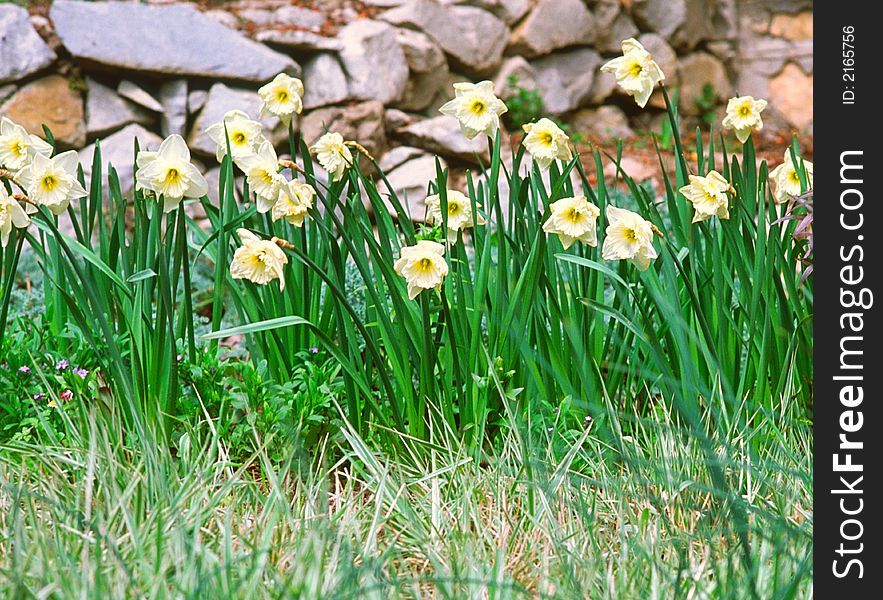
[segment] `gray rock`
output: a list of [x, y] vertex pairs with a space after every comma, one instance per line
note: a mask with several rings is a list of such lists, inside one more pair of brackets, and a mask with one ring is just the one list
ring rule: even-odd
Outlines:
[[386, 105], [401, 99], [408, 81], [409, 68], [404, 53], [396, 40], [395, 29], [388, 24], [380, 21], [358, 20], [349, 24], [339, 32], [338, 38], [341, 43], [340, 60], [347, 75], [350, 94], [357, 99], [370, 100], [377, 100]]
[[188, 114], [188, 85], [186, 79], [178, 79], [165, 82], [159, 87], [159, 100], [163, 108], [161, 119], [161, 127], [162, 135], [166, 137], [173, 134], [184, 135], [185, 133]]
[[[367, 101], [350, 106], [340, 107], [328, 107], [312, 111], [304, 116], [301, 123], [301, 131], [304, 141], [311, 146], [327, 130], [339, 133], [347, 140], [356, 141], [365, 147], [376, 159], [380, 159], [386, 149], [387, 143], [384, 122], [384, 107], [379, 101]], [[363, 161], [362, 166], [366, 167], [367, 163]]]
[[262, 102], [256, 91], [251, 90], [231, 88], [221, 83], [216, 83], [210, 89], [204, 106], [192, 125], [187, 141], [192, 151], [208, 156], [214, 156], [216, 151], [216, 145], [205, 132], [206, 128], [223, 120], [224, 115], [230, 110], [237, 109], [244, 111], [251, 118], [260, 121], [264, 127], [264, 135], [275, 145], [283, 142], [287, 137], [287, 130], [277, 119], [270, 117], [262, 119], [257, 118], [261, 108]]
[[546, 111], [552, 114], [560, 114], [579, 108], [591, 95], [595, 74], [601, 62], [601, 57], [597, 52], [587, 49], [579, 49], [565, 53], [554, 54], [530, 63], [537, 73], [537, 80]]
[[679, 109], [685, 114], [696, 115], [700, 113], [695, 101], [703, 97], [703, 89], [706, 85], [710, 85], [714, 93], [721, 99], [727, 99], [733, 95], [733, 87], [728, 77], [723, 63], [712, 55], [702, 52], [698, 52], [682, 58], [678, 64], [678, 74], [680, 81]]
[[[150, 73], [220, 78], [259, 82], [268, 81], [281, 71], [296, 75], [300, 73], [299, 66], [290, 58], [274, 51], [210, 19], [190, 4], [152, 5], [123, 2], [84, 2], [68, 0], [56, 0], [50, 10], [50, 16], [63, 45], [76, 59], [93, 64]], [[185, 40], [190, 52], [181, 46]]]
[[[403, 208], [407, 211], [410, 220], [418, 222], [424, 222], [426, 214], [426, 208], [425, 199], [430, 181], [435, 181], [437, 173], [434, 155], [417, 150], [419, 154], [385, 174], [390, 186], [394, 191]], [[388, 210], [395, 215], [392, 203], [388, 200], [388, 192], [385, 186], [381, 182], [380, 189]], [[442, 168], [446, 167], [445, 161], [440, 159]]]
[[0, 83], [21, 79], [50, 65], [55, 60], [56, 55], [44, 42], [29, 21], [29, 14], [24, 8], [10, 4], [0, 4]]
[[624, 112], [619, 107], [608, 105], [593, 109], [582, 109], [573, 114], [568, 121], [573, 131], [588, 136], [592, 139], [605, 141], [614, 138], [630, 138], [635, 136], [634, 132], [629, 126], [628, 120]]
[[159, 113], [163, 113], [163, 105], [147, 91], [133, 82], [127, 80], [123, 80], [118, 84], [117, 93], [121, 96], [142, 107], [154, 112]]
[[473, 73], [480, 74], [489, 73], [499, 65], [508, 39], [508, 30], [505, 23], [487, 11], [471, 6], [445, 6], [433, 0], [415, 0], [382, 14], [380, 18], [396, 25], [423, 31], [437, 43], [454, 62], [456, 66]]
[[334, 54], [326, 53], [320, 53], [304, 64], [304, 80], [305, 94], [303, 100], [304, 108], [308, 110], [319, 107], [342, 102], [348, 99], [349, 95], [346, 75]]
[[[112, 164], [116, 171], [119, 178], [121, 190], [124, 196], [131, 194], [134, 188], [134, 141], [137, 136], [141, 150], [157, 150], [162, 141], [160, 137], [137, 124], [131, 124], [100, 141], [103, 177], [102, 185], [107, 186], [108, 163]], [[92, 166], [94, 155], [94, 144], [88, 146], [79, 152], [79, 160], [82, 165], [88, 184], [91, 177]]]
[[[517, 87], [531, 92], [538, 89], [537, 77], [537, 73], [527, 60], [520, 56], [514, 56], [506, 59], [498, 72], [494, 78], [495, 88], [499, 97], [505, 100], [509, 99], [517, 93]], [[510, 85], [510, 78], [514, 78], [515, 85]]]
[[326, 37], [305, 30], [285, 30], [269, 29], [256, 33], [255, 40], [270, 45], [283, 47], [283, 48], [306, 51], [338, 51], [341, 46], [337, 39]]
[[122, 98], [112, 89], [90, 78], [86, 78], [88, 90], [85, 108], [86, 112], [86, 134], [89, 139], [99, 136], [103, 136], [131, 123], [138, 123], [142, 125], [147, 125], [153, 120], [153, 116], [149, 111]]
[[434, 99], [447, 83], [449, 73], [446, 59], [442, 49], [430, 38], [421, 32], [399, 28], [397, 32], [397, 39], [404, 52], [410, 71], [410, 76], [401, 100], [397, 104], [400, 108], [416, 111], [422, 110], [430, 106]]
[[188, 112], [193, 115], [203, 108], [208, 97], [208, 91], [204, 90], [194, 90], [189, 92], [187, 102]]
[[513, 24], [520, 20], [528, 11], [531, 5], [531, 0], [441, 0], [445, 4], [468, 5], [477, 7], [489, 11], [509, 25]]
[[665, 38], [671, 37], [687, 20], [687, 0], [634, 0], [632, 7], [632, 14], [637, 24], [642, 30], [656, 32]]
[[603, 104], [618, 88], [615, 76], [611, 73], [602, 72], [598, 71], [595, 76], [591, 91], [588, 99], [588, 103], [598, 105]]
[[639, 34], [639, 30], [627, 12], [623, 10], [620, 0], [601, 0], [595, 5], [593, 13], [596, 23], [596, 32], [594, 48], [600, 52], [617, 54], [621, 49], [621, 41], [626, 39], [635, 37]]
[[391, 171], [406, 162], [412, 159], [426, 154], [426, 152], [418, 148], [407, 146], [399, 146], [392, 149], [383, 156], [379, 163], [381, 170], [386, 173]]
[[513, 54], [520, 54], [527, 57], [535, 57], [547, 54], [554, 50], [571, 46], [592, 44], [595, 36], [595, 19], [581, 0], [539, 0], [536, 6], [525, 19], [511, 34], [509, 52]]
[[738, 32], [738, 25], [736, 13], [736, 0], [718, 0], [714, 2], [708, 2], [704, 0], [685, 0], [686, 16], [683, 24], [670, 39], [671, 44], [683, 51], [690, 51], [706, 40], [736, 39]]
[[389, 108], [385, 112], [384, 118], [386, 130], [389, 131], [393, 131], [406, 126], [414, 122], [415, 118], [411, 115], [401, 110], [393, 108]]
[[317, 31], [321, 28], [327, 19], [326, 15], [319, 11], [292, 5], [286, 5], [273, 10], [262, 8], [248, 8], [238, 11], [239, 18], [252, 22], [260, 26], [282, 26], [299, 28], [304, 30]]
[[19, 90], [0, 107], [0, 115], [5, 115], [31, 133], [43, 137], [43, 126], [48, 127], [61, 148], [80, 148], [85, 142], [86, 136], [85, 113], [83, 99], [80, 92], [72, 88], [68, 80], [56, 73], [30, 82]]
[[400, 136], [406, 143], [419, 148], [448, 157], [471, 162], [477, 162], [477, 157], [484, 161], [489, 161], [488, 142], [482, 134], [471, 140], [467, 139], [461, 131], [457, 119], [445, 116], [438, 116], [413, 123], [400, 131]]

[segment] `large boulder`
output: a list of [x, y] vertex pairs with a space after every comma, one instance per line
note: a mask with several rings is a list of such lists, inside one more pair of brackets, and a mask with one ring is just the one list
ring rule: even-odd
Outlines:
[[285, 49], [313, 52], [320, 51], [337, 51], [341, 48], [339, 41], [335, 38], [326, 37], [312, 32], [296, 29], [268, 29], [255, 33], [255, 39], [260, 42]]
[[349, 91], [353, 97], [363, 100], [377, 100], [387, 105], [401, 99], [408, 81], [408, 64], [404, 54], [396, 39], [396, 30], [387, 23], [369, 20], [357, 20], [344, 27], [337, 36], [341, 44], [339, 55], [342, 65], [347, 75]]
[[0, 109], [0, 113], [6, 116], [22, 126], [31, 133], [43, 136], [43, 124], [48, 127], [59, 144], [63, 147], [80, 147], [86, 142], [86, 129], [83, 99], [79, 92], [72, 89], [68, 81], [59, 75], [50, 75], [27, 84], [12, 96]]
[[382, 14], [380, 18], [396, 25], [423, 31], [437, 43], [452, 60], [455, 66], [472, 73], [484, 75], [492, 71], [500, 64], [504, 50], [508, 40], [508, 29], [505, 23], [489, 12], [472, 6], [445, 6], [434, 0], [414, 0]]
[[251, 40], [205, 16], [191, 4], [153, 5], [125, 2], [85, 2], [69, 0], [56, 0], [50, 10], [50, 17], [65, 48], [78, 60], [111, 69], [120, 69], [165, 75], [179, 75], [261, 82], [271, 80], [279, 71], [298, 75], [301, 69], [292, 59]]
[[731, 97], [734, 91], [723, 63], [713, 55], [703, 52], [697, 52], [681, 58], [678, 64], [678, 77], [680, 82], [679, 108], [683, 114], [696, 115], [700, 114], [700, 108], [697, 104], [706, 94], [706, 86], [710, 86], [710, 91], [720, 99], [725, 99]]
[[397, 29], [397, 39], [404, 52], [410, 71], [410, 76], [403, 97], [397, 104], [401, 109], [416, 111], [426, 109], [443, 89], [447, 83], [449, 72], [444, 53], [438, 45], [427, 35], [418, 31], [406, 29]]
[[804, 73], [802, 69], [793, 63], [787, 63], [781, 73], [769, 82], [770, 93], [769, 98], [770, 103], [776, 111], [782, 114], [789, 123], [799, 129], [806, 130], [812, 126], [813, 120], [813, 75]]
[[88, 87], [85, 110], [87, 139], [106, 135], [131, 123], [148, 124], [154, 119], [154, 115], [145, 109], [121, 97], [112, 89], [88, 77], [86, 81]]
[[656, 32], [665, 38], [669, 38], [680, 28], [684, 25], [687, 19], [687, 0], [634, 0], [632, 7], [632, 14], [637, 24], [642, 30]]
[[345, 101], [350, 97], [346, 75], [335, 55], [330, 53], [319, 53], [304, 64], [304, 80], [305, 94], [303, 100], [304, 109], [308, 110]]
[[44, 42], [30, 23], [28, 12], [24, 8], [10, 4], [0, 4], [0, 83], [21, 79], [50, 65], [55, 59], [55, 54]]
[[513, 32], [510, 41], [509, 53], [533, 57], [544, 55], [557, 49], [580, 45], [588, 45], [593, 42], [595, 35], [595, 21], [592, 14], [581, 0], [539, 0], [536, 6]]
[[595, 75], [601, 62], [601, 56], [591, 49], [579, 49], [564, 53], [557, 53], [532, 62], [531, 65], [537, 74], [537, 81], [546, 112], [553, 114], [561, 114], [576, 109], [586, 102], [591, 94]]
[[[119, 178], [121, 191], [125, 197], [131, 194], [134, 188], [134, 142], [137, 137], [140, 150], [157, 150], [162, 140], [159, 136], [149, 131], [137, 124], [131, 124], [100, 141], [102, 165], [102, 185], [106, 186], [109, 163], [113, 165]], [[95, 148], [95, 144], [91, 144], [79, 152], [79, 160], [83, 167], [87, 182], [90, 181]]]
[[408, 144], [444, 156], [470, 162], [475, 162], [479, 159], [485, 162], [489, 161], [488, 144], [486, 136], [480, 135], [472, 140], [467, 139], [461, 131], [457, 120], [447, 116], [438, 116], [413, 123], [403, 128], [399, 132], [400, 137]]

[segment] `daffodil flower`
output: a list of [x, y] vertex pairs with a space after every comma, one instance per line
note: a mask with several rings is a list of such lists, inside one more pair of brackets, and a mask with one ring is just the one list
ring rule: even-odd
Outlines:
[[742, 96], [729, 99], [725, 116], [722, 122], [724, 128], [732, 129], [741, 143], [745, 143], [751, 134], [752, 130], [760, 131], [763, 127], [761, 113], [767, 105], [767, 101], [762, 99], [755, 99], [751, 96]]
[[[471, 201], [465, 194], [455, 190], [446, 190], [447, 202], [447, 230], [446, 235], [448, 242], [452, 244], [456, 242], [459, 231], [474, 227], [476, 223], [480, 225], [487, 224], [481, 215], [473, 215]], [[425, 202], [428, 208], [427, 220], [431, 224], [443, 224], [443, 219], [440, 196], [437, 194], [426, 197]], [[480, 209], [480, 203], [475, 206]]]
[[415, 299], [423, 290], [434, 289], [440, 289], [444, 278], [447, 274], [449, 269], [444, 257], [445, 247], [441, 244], [427, 240], [419, 240], [416, 245], [402, 248], [400, 257], [394, 264], [395, 271], [406, 279], [408, 290], [409, 299]]
[[684, 186], [678, 191], [693, 204], [694, 212], [693, 223], [703, 221], [713, 216], [723, 220], [729, 219], [728, 204], [728, 193], [735, 193], [729, 182], [719, 173], [711, 170], [706, 176], [689, 175], [690, 185]]
[[462, 133], [469, 139], [473, 139], [481, 133], [493, 138], [500, 125], [500, 116], [509, 110], [501, 99], [495, 96], [494, 82], [488, 81], [483, 81], [475, 84], [469, 83], [454, 83], [455, 98], [444, 104], [439, 110], [442, 114], [456, 118], [459, 122]]
[[52, 154], [52, 146], [37, 136], [29, 134], [23, 127], [15, 123], [6, 117], [0, 117], [0, 165], [13, 172], [17, 171], [23, 168], [38, 154], [48, 157]]
[[263, 140], [255, 153], [236, 159], [236, 163], [244, 173], [249, 186], [256, 196], [257, 200], [257, 211], [262, 214], [270, 211], [278, 199], [279, 194], [286, 181], [279, 171], [279, 162], [275, 150], [269, 141]]
[[542, 118], [536, 122], [522, 125], [526, 135], [522, 143], [542, 170], [547, 170], [554, 160], [568, 161], [573, 157], [569, 138], [561, 128], [551, 120], [547, 118]]
[[44, 206], [56, 215], [62, 214], [73, 200], [85, 197], [87, 192], [75, 177], [78, 163], [78, 154], [74, 151], [68, 151], [50, 158], [42, 154], [36, 154], [31, 162], [19, 171], [15, 179], [26, 191], [28, 198], [35, 204]]
[[650, 261], [657, 257], [657, 253], [652, 244], [652, 240], [654, 231], [650, 223], [634, 212], [608, 205], [606, 212], [608, 223], [605, 233], [606, 235], [602, 249], [602, 257], [606, 260], [628, 260], [635, 264], [639, 270], [645, 270], [649, 267]]
[[231, 276], [235, 279], [245, 279], [259, 285], [264, 285], [275, 279], [279, 280], [280, 291], [284, 290], [284, 277], [283, 268], [288, 262], [288, 258], [280, 247], [270, 240], [262, 240], [249, 230], [239, 228], [237, 232], [242, 242], [241, 246], [235, 251], [230, 268]]
[[640, 107], [646, 106], [656, 84], [664, 80], [665, 76], [658, 64], [654, 61], [651, 54], [635, 39], [629, 38], [622, 42], [623, 55], [608, 62], [601, 67], [601, 71], [614, 74], [618, 84], [628, 94], [632, 96]]
[[543, 231], [550, 234], [556, 234], [566, 250], [577, 240], [587, 244], [593, 247], [597, 246], [596, 222], [601, 210], [595, 205], [587, 200], [584, 195], [574, 197], [564, 198], [550, 204], [551, 215], [543, 225]]
[[301, 80], [290, 76], [284, 73], [280, 73], [269, 83], [259, 88], [258, 93], [263, 102], [262, 108], [259, 116], [262, 118], [270, 114], [276, 116], [288, 127], [294, 114], [300, 114], [303, 108], [302, 99], [304, 92], [304, 87]]
[[297, 180], [291, 180], [280, 191], [277, 200], [272, 209], [272, 219], [275, 221], [282, 218], [296, 227], [301, 227], [308, 212], [313, 205], [313, 199], [316, 193], [313, 187]]
[[341, 179], [347, 168], [353, 164], [353, 156], [340, 133], [333, 132], [327, 132], [316, 141], [312, 148], [316, 155], [318, 161], [323, 168], [331, 175], [332, 181], [337, 181]]
[[[784, 162], [770, 172], [770, 178], [775, 182], [775, 193], [774, 197], [777, 204], [782, 204], [801, 194], [802, 193], [800, 177], [792, 160], [790, 150], [786, 149], [784, 155]], [[813, 164], [803, 159], [801, 162], [806, 171], [808, 189], [813, 187]]]
[[7, 194], [6, 190], [0, 184], [0, 242], [4, 248], [7, 246], [10, 234], [13, 227], [22, 229], [27, 228], [30, 224], [30, 219], [18, 201]]
[[231, 110], [225, 114], [221, 122], [212, 125], [205, 130], [210, 139], [217, 144], [216, 156], [219, 163], [227, 153], [227, 143], [228, 137], [232, 157], [237, 158], [253, 154], [255, 149], [263, 140], [261, 124], [249, 118], [247, 114], [240, 110]]
[[[175, 134], [165, 139], [156, 152], [141, 151], [137, 157], [136, 187], [141, 190], [152, 190], [163, 203], [163, 212], [167, 213], [177, 208], [183, 198], [200, 198], [208, 194], [208, 186], [204, 177], [192, 163], [190, 151], [182, 137]], [[148, 211], [148, 216], [152, 217], [152, 211]]]

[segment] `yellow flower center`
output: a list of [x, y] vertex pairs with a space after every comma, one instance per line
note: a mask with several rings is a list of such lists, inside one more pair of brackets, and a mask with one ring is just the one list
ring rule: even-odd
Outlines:
[[244, 145], [247, 141], [247, 137], [245, 133], [240, 131], [236, 131], [231, 137], [231, 140], [234, 144], [239, 145]]
[[45, 176], [41, 180], [41, 186], [46, 192], [50, 192], [54, 190], [59, 184], [59, 180], [55, 176], [50, 174]]
[[577, 209], [572, 207], [565, 212], [565, 217], [570, 221], [575, 224], [576, 224], [582, 221], [584, 217], [583, 213]]
[[427, 257], [425, 257], [416, 262], [417, 269], [423, 273], [428, 273], [432, 271], [434, 267], [434, 263], [432, 259]]
[[546, 146], [551, 146], [553, 141], [553, 137], [551, 133], [552, 132], [544, 131], [538, 134], [538, 139], [540, 143]]
[[624, 228], [623, 233], [624, 238], [630, 243], [638, 243], [638, 238], [637, 233], [634, 229], [630, 228]]
[[17, 140], [13, 140], [10, 147], [10, 150], [12, 154], [18, 157], [24, 156], [25, 152], [25, 148], [21, 142]]
[[487, 107], [486, 103], [482, 100], [476, 99], [472, 101], [470, 107], [470, 111], [477, 116], [481, 116], [486, 111]]
[[796, 185], [800, 184], [800, 179], [799, 175], [796, 170], [792, 170], [790, 173], [789, 178], [792, 183]]
[[261, 173], [260, 178], [262, 182], [268, 185], [273, 184], [273, 176], [270, 172], [266, 170], [262, 170]]
[[636, 61], [631, 64], [628, 70], [629, 75], [635, 78], [641, 75], [643, 68], [641, 64]]
[[176, 168], [169, 168], [166, 173], [164, 183], [168, 185], [172, 185], [176, 184], [180, 182], [182, 178], [180, 171]]
[[748, 103], [741, 105], [738, 111], [739, 116], [743, 117], [747, 117], [751, 115], [751, 107]]
[[461, 208], [460, 204], [456, 202], [453, 202], [449, 201], [448, 204], [448, 213], [452, 216], [458, 214]]
[[276, 91], [276, 97], [277, 101], [281, 103], [285, 103], [289, 101], [290, 96], [287, 90], [281, 88]]
[[717, 200], [716, 199], [715, 195], [710, 192], [706, 191], [704, 194], [706, 202], [714, 202]]

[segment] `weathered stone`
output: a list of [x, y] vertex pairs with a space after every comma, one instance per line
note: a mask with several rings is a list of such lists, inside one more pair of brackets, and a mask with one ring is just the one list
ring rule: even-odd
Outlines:
[[264, 127], [264, 135], [274, 144], [278, 144], [287, 139], [287, 129], [278, 120], [269, 116], [263, 119], [257, 118], [261, 108], [262, 102], [256, 91], [251, 90], [231, 88], [221, 83], [216, 83], [210, 89], [204, 106], [192, 125], [187, 141], [192, 151], [211, 156], [216, 152], [216, 145], [205, 132], [206, 128], [223, 120], [224, 115], [230, 110], [237, 109], [244, 111], [251, 118], [260, 121]]
[[649, 179], [651, 180], [655, 178], [657, 174], [657, 168], [655, 164], [651, 164], [646, 161], [640, 160], [632, 156], [623, 156], [619, 163], [619, 170], [615, 163], [611, 161], [606, 164], [603, 170], [605, 177], [612, 180], [613, 178], [617, 177], [620, 169], [636, 182], [642, 182]]
[[326, 130], [339, 133], [347, 140], [356, 141], [366, 148], [375, 158], [379, 159], [386, 149], [387, 143], [384, 122], [384, 107], [379, 101], [368, 101], [350, 106], [342, 107], [329, 107], [316, 110], [309, 113], [303, 117], [301, 125], [301, 133], [305, 142], [311, 146]]
[[178, 79], [165, 82], [159, 87], [159, 100], [163, 108], [161, 119], [161, 129], [163, 136], [168, 136], [173, 134], [184, 135], [185, 133], [188, 114], [188, 85], [186, 79]]
[[90, 78], [86, 78], [88, 88], [85, 111], [86, 119], [86, 134], [88, 138], [103, 136], [131, 123], [146, 125], [152, 121], [153, 115], [143, 108], [122, 98], [112, 89]]
[[611, 73], [597, 71], [594, 80], [588, 101], [591, 104], [599, 105], [604, 103], [618, 88], [615, 76]]
[[404, 52], [411, 74], [401, 100], [397, 104], [400, 108], [417, 111], [427, 108], [446, 84], [449, 73], [445, 56], [440, 47], [430, 38], [421, 32], [404, 29], [397, 29], [397, 39]]
[[[50, 10], [50, 16], [65, 47], [75, 58], [88, 63], [150, 73], [221, 78], [258, 82], [268, 81], [281, 71], [296, 75], [301, 71], [293, 60], [209, 19], [190, 4], [152, 5], [124, 2], [84, 2], [69, 0], [55, 0]], [[197, 50], [187, 52], [181, 45], [185, 40], [188, 48]]]
[[294, 27], [304, 30], [319, 31], [327, 19], [326, 15], [322, 12], [293, 5], [286, 5], [273, 10], [262, 8], [247, 8], [237, 12], [238, 17], [261, 26], [277, 26]]
[[[419, 154], [387, 173], [386, 176], [399, 201], [407, 212], [411, 221], [421, 222], [425, 220], [426, 212], [425, 199], [430, 181], [436, 180], [437, 173], [436, 166], [436, 158], [432, 155], [418, 150]], [[394, 213], [393, 205], [386, 197], [386, 187], [381, 187], [381, 193], [389, 210]], [[447, 165], [443, 159], [439, 159], [443, 169]]]
[[783, 38], [790, 41], [813, 40], [813, 16], [812, 12], [803, 12], [796, 15], [778, 14], [773, 15], [770, 25], [769, 33], [774, 36]]
[[407, 84], [409, 71], [405, 55], [395, 38], [395, 29], [388, 24], [380, 21], [360, 20], [349, 24], [339, 32], [338, 37], [341, 43], [340, 60], [347, 75], [350, 94], [357, 99], [370, 100], [377, 100], [385, 104], [393, 103], [401, 98]]
[[320, 53], [304, 64], [304, 80], [305, 94], [303, 100], [304, 108], [308, 110], [319, 107], [342, 102], [349, 98], [346, 74], [335, 56], [329, 53]]
[[380, 161], [379, 166], [384, 173], [389, 172], [406, 162], [412, 159], [426, 154], [425, 150], [409, 146], [397, 146], [386, 153]]
[[421, 30], [431, 37], [438, 44], [457, 66], [472, 73], [485, 74], [490, 72], [499, 65], [508, 39], [508, 29], [502, 21], [487, 11], [471, 6], [444, 6], [433, 0], [415, 0], [382, 14], [380, 18], [396, 25]]
[[[119, 178], [121, 190], [124, 196], [130, 195], [134, 188], [134, 142], [137, 137], [141, 150], [157, 150], [162, 141], [160, 137], [137, 124], [131, 124], [100, 141], [103, 177], [102, 185], [107, 186], [108, 164], [112, 164], [116, 171]], [[94, 154], [94, 144], [90, 144], [79, 152], [79, 160], [82, 165], [88, 183], [91, 177], [92, 166]]]
[[537, 76], [536, 72], [526, 59], [520, 56], [515, 56], [506, 59], [494, 79], [495, 89], [499, 97], [506, 100], [517, 94], [518, 88], [528, 91], [538, 90]]
[[628, 13], [622, 10], [621, 0], [601, 0], [594, 6], [593, 13], [595, 20], [595, 39], [594, 48], [600, 52], [611, 53], [618, 53], [621, 49], [621, 41], [636, 36], [640, 33]]
[[573, 114], [568, 121], [573, 132], [584, 134], [591, 139], [600, 140], [608, 140], [612, 138], [630, 138], [635, 136], [634, 132], [629, 126], [628, 120], [624, 112], [619, 107], [608, 105], [593, 109], [582, 109]]
[[269, 29], [258, 32], [255, 36], [257, 41], [270, 45], [297, 50], [310, 51], [338, 51], [341, 46], [339, 41], [335, 38], [325, 37], [309, 31], [288, 29]]
[[35, 30], [29, 21], [29, 14], [24, 8], [10, 4], [0, 4], [0, 83], [21, 79], [50, 65], [55, 59], [55, 54], [45, 43]]
[[679, 108], [684, 114], [697, 115], [700, 110], [695, 102], [704, 96], [704, 89], [706, 85], [710, 85], [713, 92], [720, 98], [726, 99], [733, 95], [733, 87], [727, 75], [725, 67], [718, 59], [711, 55], [703, 52], [697, 52], [681, 59], [678, 64], [678, 74], [680, 81], [680, 89]]
[[656, 32], [666, 39], [672, 36], [679, 28], [683, 26], [687, 18], [687, 0], [633, 0], [632, 7], [632, 14], [638, 26], [644, 30]]
[[157, 113], [163, 113], [163, 107], [161, 103], [148, 92], [138, 85], [131, 81], [123, 80], [118, 84], [117, 91], [119, 95], [144, 108]]
[[571, 46], [592, 44], [595, 36], [595, 19], [581, 0], [540, 0], [535, 7], [525, 19], [512, 33], [509, 45], [509, 53], [533, 57], [544, 55], [554, 50]]
[[581, 106], [588, 98], [592, 91], [594, 76], [601, 62], [601, 57], [597, 52], [587, 49], [579, 49], [570, 52], [554, 54], [530, 63], [537, 73], [537, 80], [546, 111], [551, 114], [559, 114], [573, 110]]
[[384, 118], [386, 131], [391, 132], [408, 125], [414, 122], [415, 117], [401, 110], [393, 108], [389, 108], [385, 112]]
[[405, 143], [448, 157], [471, 162], [477, 162], [477, 157], [484, 161], [488, 160], [488, 147], [486, 137], [481, 134], [472, 140], [467, 139], [461, 131], [457, 119], [445, 116], [438, 116], [413, 123], [400, 131], [400, 135]]
[[79, 93], [71, 89], [67, 80], [58, 75], [50, 75], [27, 84], [18, 91], [0, 108], [0, 112], [32, 133], [43, 137], [43, 123], [49, 128], [58, 143], [65, 147], [79, 147], [85, 143], [86, 133], [83, 100]]
[[684, 21], [678, 30], [672, 36], [667, 36], [672, 45], [683, 51], [690, 51], [704, 41], [711, 39], [734, 39], [737, 34], [737, 22], [735, 0], [718, 0], [712, 3], [705, 0], [684, 0], [686, 12]]
[[489, 11], [502, 20], [508, 25], [512, 25], [521, 19], [529, 11], [531, 4], [531, 0], [442, 0], [442, 4], [471, 5]]
[[772, 79], [769, 84], [770, 91], [769, 98], [770, 104], [785, 117], [788, 122], [799, 129], [810, 127], [813, 121], [813, 76], [805, 74], [798, 66], [792, 63], [787, 63], [779, 75]]
[[194, 114], [203, 108], [208, 97], [208, 90], [193, 90], [188, 93], [187, 104], [189, 114]]

